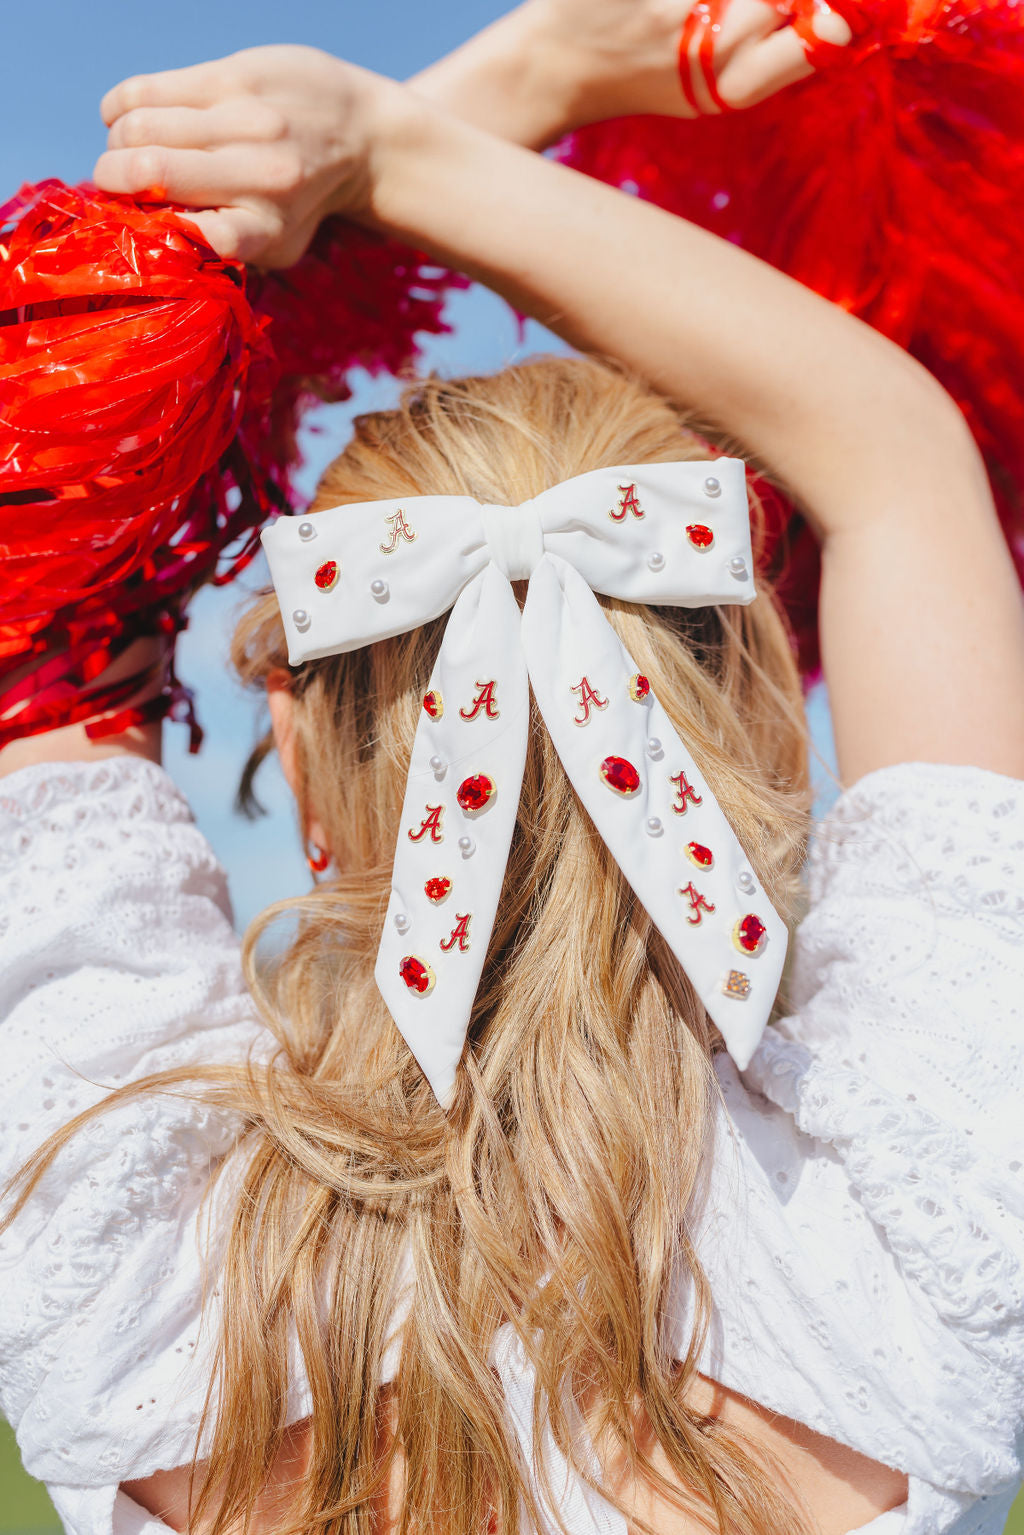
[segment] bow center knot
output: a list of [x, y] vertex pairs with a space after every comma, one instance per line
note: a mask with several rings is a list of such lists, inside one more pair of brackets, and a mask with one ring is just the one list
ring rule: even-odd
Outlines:
[[535, 505], [531, 500], [514, 507], [488, 504], [482, 504], [480, 509], [485, 541], [492, 561], [510, 581], [529, 579], [544, 554], [544, 534]]

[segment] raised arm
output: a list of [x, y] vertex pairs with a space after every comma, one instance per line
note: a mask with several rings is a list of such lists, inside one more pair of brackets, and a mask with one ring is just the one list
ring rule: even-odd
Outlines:
[[[408, 82], [415, 91], [444, 110], [490, 132], [528, 146], [541, 147], [590, 122], [634, 114], [695, 116], [680, 83], [680, 47], [691, 0], [526, 0]], [[733, 108], [749, 106], [813, 72], [799, 38], [770, 0], [730, 0], [714, 30], [714, 59], [717, 93]], [[705, 113], [718, 111], [707, 90], [699, 62], [700, 27], [687, 36], [688, 72], [693, 100]], [[823, 8], [815, 20], [815, 31], [838, 45], [848, 41], [849, 29], [839, 13]]]
[[878, 766], [913, 759], [972, 763], [1019, 776], [1024, 768], [1024, 614], [978, 452], [958, 410], [926, 371], [877, 333], [744, 252], [674, 217], [450, 120], [409, 109], [375, 186], [372, 209], [376, 221], [480, 279], [584, 350], [613, 355], [733, 436], [781, 476], [820, 531], [824, 557], [820, 623], [841, 774], [849, 781]]
[[[342, 211], [413, 242], [480, 280], [584, 350], [615, 356], [732, 436], [780, 475], [813, 521], [823, 542], [822, 641], [842, 777], [848, 781], [885, 764], [914, 759], [968, 763], [1024, 775], [1024, 621], [1020, 596], [976, 448], [957, 409], [927, 372], [877, 333], [742, 251], [663, 212], [433, 110], [407, 90], [311, 50], [254, 50], [214, 64], [126, 83], [105, 103], [114, 148], [98, 162], [97, 179], [112, 190], [134, 191], [159, 180], [171, 196], [202, 211], [196, 220], [218, 250], [273, 262], [294, 251], [293, 231], [329, 211]], [[254, 137], [250, 125], [255, 107], [277, 114], [274, 141]]]

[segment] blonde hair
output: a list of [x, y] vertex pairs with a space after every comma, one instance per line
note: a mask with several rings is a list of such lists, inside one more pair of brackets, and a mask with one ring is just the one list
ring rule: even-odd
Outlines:
[[[404, 1474], [389, 1513], [401, 1531], [518, 1535], [521, 1498], [532, 1508], [491, 1357], [497, 1328], [510, 1321], [537, 1372], [537, 1412], [585, 1479], [595, 1476], [573, 1440], [571, 1404], [583, 1407], [593, 1443], [616, 1445], [634, 1474], [737, 1535], [778, 1535], [807, 1528], [760, 1453], [683, 1402], [708, 1328], [710, 1293], [688, 1233], [688, 1209], [700, 1193], [716, 1091], [714, 1026], [578, 803], [544, 729], [534, 718], [512, 852], [452, 1109], [442, 1113], [380, 999], [372, 977], [413, 736], [444, 618], [408, 635], [302, 666], [292, 680], [300, 816], [322, 821], [338, 872], [307, 895], [268, 909], [245, 936], [247, 978], [280, 1047], [272, 1067], [201, 1072], [206, 1092], [243, 1115], [249, 1148], [217, 1279], [223, 1315], [217, 1379], [211, 1391], [212, 1449], [199, 1502], [218, 1532], [251, 1513], [284, 1438], [291, 1339], [297, 1339], [312, 1392], [308, 1465], [278, 1512], [275, 1529], [359, 1535], [378, 1529], [397, 1458]], [[710, 456], [671, 406], [611, 367], [579, 359], [542, 359], [486, 378], [416, 383], [395, 410], [360, 418], [352, 443], [324, 474], [314, 507], [407, 495], [449, 493], [513, 505], [570, 476], [602, 466]], [[779, 912], [793, 914], [805, 844], [808, 788], [800, 685], [788, 636], [768, 592], [748, 608], [650, 609], [601, 598], [611, 622], [687, 742]], [[240, 622], [232, 653], [241, 678], [255, 686], [288, 661], [276, 601], [266, 594]], [[665, 1327], [671, 1278], [693, 1285], [697, 1323], [681, 1364]], [[382, 1436], [381, 1375], [403, 1272], [408, 1274], [398, 1370], [386, 1396], [388, 1431]], [[287, 948], [257, 963], [257, 940], [285, 912], [296, 922]], [[640, 1415], [671, 1468], [666, 1478], [637, 1440]]]

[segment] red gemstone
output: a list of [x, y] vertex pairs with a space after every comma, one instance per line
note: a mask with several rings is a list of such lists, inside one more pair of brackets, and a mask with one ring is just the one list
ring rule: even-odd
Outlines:
[[705, 550], [711, 547], [714, 541], [714, 535], [712, 529], [702, 524], [687, 525], [686, 531], [691, 544], [698, 549]]
[[757, 954], [763, 946], [766, 938], [767, 930], [761, 919], [754, 914], [746, 914], [735, 926], [733, 936], [736, 947], [749, 955]]
[[631, 680], [629, 689], [631, 698], [635, 701], [641, 702], [647, 698], [651, 691], [649, 681], [643, 674], [635, 674]]
[[641, 781], [637, 769], [626, 759], [615, 756], [609, 756], [600, 763], [599, 772], [604, 781], [616, 792], [624, 796], [631, 796], [639, 789]]
[[425, 694], [423, 700], [423, 708], [430, 718], [436, 720], [441, 718], [444, 712], [442, 695], [440, 690], [432, 689]]
[[691, 840], [686, 847], [687, 854], [693, 863], [702, 868], [711, 868], [714, 861], [712, 852], [709, 848]]
[[439, 902], [447, 896], [453, 886], [450, 877], [442, 876], [429, 878], [425, 883], [424, 889], [427, 897], [433, 902]]
[[336, 560], [328, 560], [319, 566], [314, 577], [316, 587], [322, 591], [329, 591], [336, 585], [339, 575], [339, 566]]
[[470, 813], [482, 810], [496, 793], [496, 786], [492, 778], [485, 774], [478, 774], [465, 779], [460, 785], [457, 791], [457, 802], [463, 810]]
[[409, 990], [419, 995], [427, 995], [432, 989], [435, 982], [434, 973], [429, 965], [414, 955], [408, 955], [401, 960], [399, 966], [400, 977]]

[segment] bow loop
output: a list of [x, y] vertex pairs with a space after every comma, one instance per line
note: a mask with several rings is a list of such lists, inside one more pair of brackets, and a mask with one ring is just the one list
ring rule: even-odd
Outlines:
[[[339, 507], [298, 519], [283, 519], [262, 534], [294, 664], [413, 630], [452, 608], [419, 717], [397, 838], [392, 890], [375, 973], [384, 1001], [443, 1106], [449, 1103], [495, 919], [517, 815], [527, 747], [530, 687], [565, 771], [621, 870], [683, 967], [741, 1070], [747, 1063], [771, 1014], [788, 938], [692, 755], [610, 624], [593, 592], [651, 604], [692, 607], [755, 599], [744, 467], [737, 459], [706, 463], [661, 463], [596, 470], [556, 486], [516, 508], [480, 504], [468, 497], [419, 497]], [[522, 615], [509, 582], [530, 581]]]

